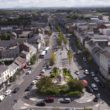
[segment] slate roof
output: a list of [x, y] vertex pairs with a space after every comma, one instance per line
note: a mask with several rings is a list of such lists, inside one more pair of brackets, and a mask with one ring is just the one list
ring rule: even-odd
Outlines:
[[0, 74], [7, 70], [7, 66], [3, 65], [0, 65]]

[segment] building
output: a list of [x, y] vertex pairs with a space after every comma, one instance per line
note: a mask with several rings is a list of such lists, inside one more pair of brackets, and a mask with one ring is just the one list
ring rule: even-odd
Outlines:
[[108, 22], [110, 18], [109, 16], [103, 15], [102, 18], [104, 22]]
[[28, 38], [32, 36], [32, 32], [30, 31], [22, 31], [22, 33], [18, 34], [18, 38]]
[[37, 53], [37, 49], [32, 45], [26, 42], [24, 42], [24, 43], [20, 45], [21, 51], [25, 51], [29, 53], [30, 55], [29, 56], [31, 57], [35, 54]]
[[9, 77], [12, 77], [16, 72], [19, 68], [19, 66], [17, 64], [13, 63], [12, 64], [8, 66]]
[[108, 29], [103, 29], [102, 32], [103, 35], [107, 35], [110, 36], [110, 28], [106, 28]]
[[16, 40], [11, 40], [7, 41], [0, 41], [0, 60], [3, 60], [1, 61], [6, 60], [13, 60], [18, 56], [20, 52], [19, 47], [19, 45]]
[[8, 79], [8, 68], [4, 65], [0, 65], [0, 83], [1, 89], [3, 87], [3, 83], [7, 81], [6, 80]]
[[22, 51], [20, 55], [22, 58], [26, 59], [26, 62], [29, 62], [31, 57], [29, 52], [23, 51]]
[[7, 85], [10, 77], [11, 77], [15, 74], [18, 69], [19, 68], [17, 64], [13, 63], [12, 64], [8, 66], [2, 65], [0, 65], [0, 91], [4, 89], [5, 89], [5, 88]]
[[110, 80], [110, 52], [106, 50], [100, 53], [100, 67], [99, 65], [100, 71], [105, 78]]
[[16, 58], [14, 62], [14, 63], [18, 65], [19, 69], [23, 69], [26, 65], [26, 59], [19, 56], [19, 57]]

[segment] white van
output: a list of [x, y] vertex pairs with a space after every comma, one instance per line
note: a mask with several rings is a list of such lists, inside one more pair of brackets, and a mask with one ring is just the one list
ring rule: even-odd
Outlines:
[[5, 96], [6, 95], [0, 95], [0, 102], [4, 100]]

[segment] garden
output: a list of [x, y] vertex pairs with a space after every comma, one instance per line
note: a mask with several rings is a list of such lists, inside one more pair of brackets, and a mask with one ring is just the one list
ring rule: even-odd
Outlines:
[[53, 96], [62, 96], [79, 97], [83, 94], [83, 87], [84, 89], [83, 85], [80, 80], [74, 79], [73, 76], [72, 76], [70, 71], [66, 68], [60, 68], [54, 67], [49, 77], [46, 76], [41, 78], [37, 83], [36, 85], [37, 87], [37, 92], [39, 95], [46, 96], [50, 95]]

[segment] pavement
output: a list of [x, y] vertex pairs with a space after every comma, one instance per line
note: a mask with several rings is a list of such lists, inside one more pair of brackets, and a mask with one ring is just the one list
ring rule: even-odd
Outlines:
[[75, 102], [80, 103], [85, 103], [92, 102], [95, 97], [94, 95], [85, 91], [83, 96], [81, 98], [74, 100]]
[[[35, 106], [37, 100], [41, 100], [39, 99], [38, 99], [31, 97], [30, 100], [28, 100], [24, 99], [25, 94], [26, 96], [25, 90], [31, 83], [40, 72], [42, 69], [43, 65], [47, 62], [50, 57], [52, 50], [51, 48], [50, 50], [47, 55], [46, 55], [44, 59], [40, 59], [33, 67], [33, 69], [32, 74], [24, 76], [23, 79], [21, 77], [20, 81], [16, 82], [18, 83], [13, 86], [17, 86], [21, 89], [15, 94], [12, 94], [6, 97], [3, 101], [3, 102], [0, 103], [0, 110], [27, 110], [27, 108], [33, 108], [33, 110], [44, 110], [42, 109], [47, 110], [45, 109], [50, 110], [54, 108], [61, 108], [59, 109], [63, 110], [67, 108], [69, 108], [69, 110], [81, 110], [81, 108], [88, 107], [92, 107], [93, 109], [94, 110], [110, 110], [109, 106], [104, 102], [103, 101], [103, 100], [99, 102], [101, 103], [96, 103], [92, 102], [92, 100], [94, 97], [95, 96], [85, 92], [84, 96], [78, 99], [76, 99], [69, 104], [63, 104], [59, 103], [57, 98], [56, 97], [55, 103], [49, 104], [46, 105], [48, 106], [41, 108], [43, 107], [39, 107]], [[77, 63], [73, 61], [71, 65], [68, 65], [68, 67], [71, 71], [73, 76], [75, 77], [74, 71], [75, 72], [78, 68], [79, 70], [79, 67]], [[57, 61], [58, 66], [61, 66], [61, 60], [60, 60], [61, 58], [60, 51], [58, 51], [58, 57], [57, 55], [58, 63]], [[51, 40], [57, 40], [52, 38], [51, 38]], [[17, 102], [17, 103], [14, 101], [16, 98]], [[52, 45], [54, 45], [53, 43]]]

